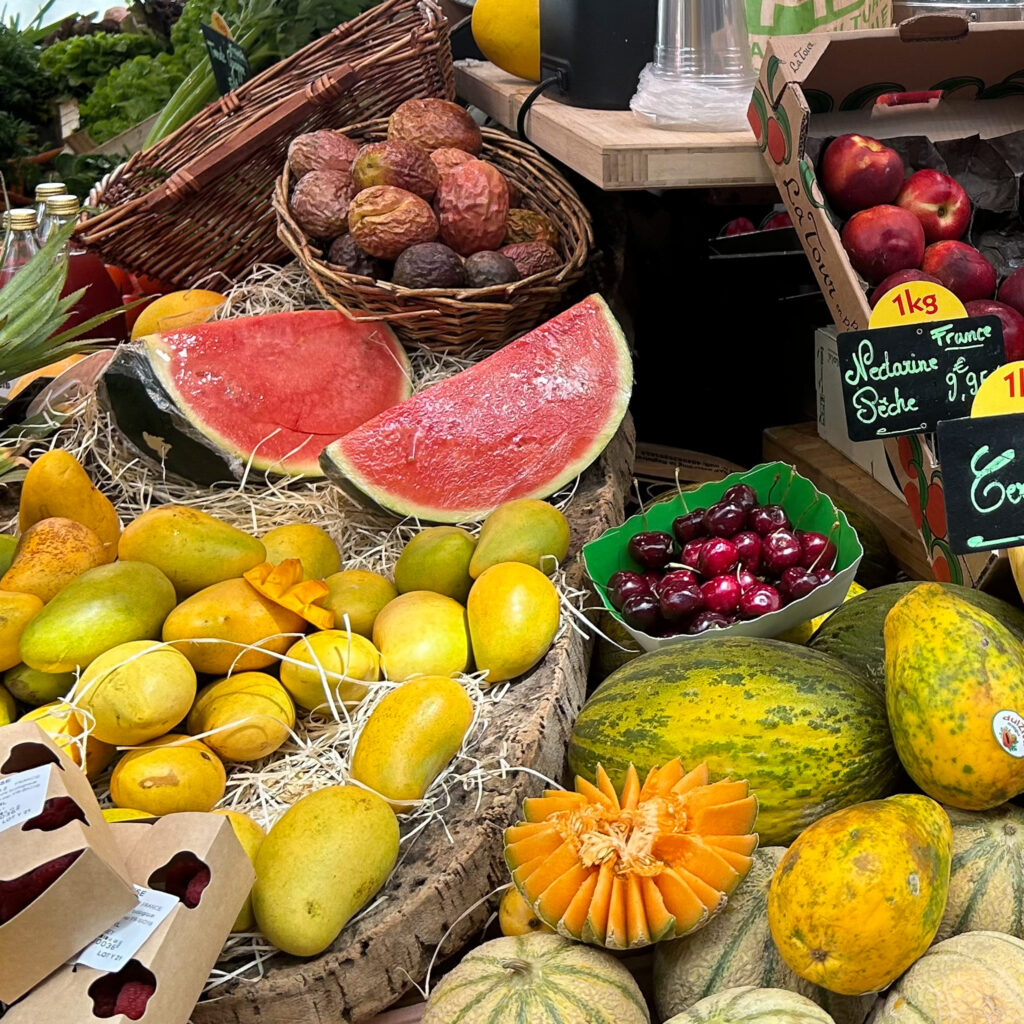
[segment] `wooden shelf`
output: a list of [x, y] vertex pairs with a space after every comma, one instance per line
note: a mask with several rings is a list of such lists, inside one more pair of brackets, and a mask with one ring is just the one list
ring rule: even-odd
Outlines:
[[934, 579], [925, 554], [924, 546], [915, 528], [906, 504], [885, 488], [867, 473], [818, 436], [814, 422], [794, 426], [771, 428], [763, 433], [763, 453], [766, 461], [782, 461], [791, 465], [837, 502], [865, 515], [877, 525], [898, 564], [912, 579]]
[[[629, 111], [599, 111], [572, 107], [540, 96], [527, 117], [527, 135], [537, 147], [605, 190], [628, 190], [659, 188], [729, 187], [771, 184], [772, 180], [751, 132], [703, 133], [658, 130], [643, 123]], [[460, 97], [480, 108], [506, 128], [514, 129], [520, 106], [534, 85], [511, 76], [487, 62], [460, 61], [456, 68], [456, 87]]]

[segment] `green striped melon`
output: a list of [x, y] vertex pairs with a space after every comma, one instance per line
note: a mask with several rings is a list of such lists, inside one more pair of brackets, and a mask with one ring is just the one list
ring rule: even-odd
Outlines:
[[[846, 602], [825, 620], [808, 643], [809, 647], [836, 658], [862, 674], [884, 695], [885, 689], [884, 644], [883, 629], [886, 616], [898, 600], [920, 585], [920, 581], [910, 581], [877, 588]], [[1024, 640], [1024, 611], [999, 599], [979, 591], [953, 584], [942, 583], [943, 589], [992, 615], [1001, 622], [1019, 639]]]
[[678, 756], [689, 769], [706, 761], [713, 779], [747, 780], [760, 805], [756, 826], [762, 845], [788, 844], [810, 823], [842, 807], [888, 795], [899, 770], [882, 697], [860, 676], [835, 659], [804, 647], [771, 640], [711, 635], [650, 652], [614, 672], [587, 701], [575, 725], [569, 745], [569, 765], [574, 772], [593, 782], [597, 764], [602, 764], [618, 787], [631, 760], [641, 774]]
[[781, 989], [747, 987], [729, 989], [703, 999], [685, 1011], [669, 1019], [665, 1024], [835, 1024], [833, 1018], [814, 1002], [796, 993]]
[[963, 932], [988, 931], [1005, 933], [1024, 939], [1024, 809], [1011, 803], [987, 811], [975, 812], [946, 807], [953, 829], [953, 853], [947, 905], [936, 938], [940, 940]]
[[863, 1024], [875, 1001], [874, 997], [848, 997], [832, 993], [796, 975], [782, 959], [770, 935], [767, 913], [767, 893], [772, 876], [786, 849], [781, 847], [761, 847], [755, 854], [753, 866], [722, 912], [700, 931], [677, 940], [659, 943], [655, 948], [653, 991], [658, 1018], [663, 1020], [722, 990], [743, 986], [784, 989], [806, 996], [831, 1014], [837, 1024]]
[[431, 992], [421, 1024], [651, 1024], [643, 994], [627, 969], [609, 953], [550, 934], [534, 933], [491, 940], [468, 953], [454, 970]]
[[933, 946], [887, 991], [884, 1002], [871, 1019], [871, 1024], [1020, 1024], [1024, 1019], [1024, 942], [1012, 936], [991, 932], [968, 932], [948, 939]]

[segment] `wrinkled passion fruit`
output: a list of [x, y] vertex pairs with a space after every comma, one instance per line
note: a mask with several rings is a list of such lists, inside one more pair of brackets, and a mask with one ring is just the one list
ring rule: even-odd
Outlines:
[[562, 258], [554, 248], [545, 242], [526, 242], [503, 246], [499, 251], [514, 262], [523, 278], [559, 267], [563, 262]]
[[404, 189], [428, 200], [434, 197], [439, 181], [439, 171], [426, 151], [414, 143], [402, 140], [389, 140], [366, 145], [361, 148], [352, 166], [352, 177], [357, 190], [382, 185], [388, 185]]
[[387, 278], [387, 266], [385, 262], [371, 256], [358, 246], [350, 234], [345, 234], [333, 241], [327, 254], [327, 262], [351, 274], [367, 277], [377, 280]]
[[461, 288], [467, 285], [467, 273], [462, 260], [451, 248], [439, 242], [427, 242], [409, 246], [396, 260], [392, 277], [392, 283], [408, 288], [417, 289], [440, 288]]
[[451, 168], [474, 159], [473, 155], [463, 150], [450, 147], [438, 148], [430, 153], [430, 158], [441, 176]]
[[497, 249], [504, 241], [508, 211], [508, 186], [505, 178], [495, 167], [482, 161], [474, 160], [452, 168], [443, 175], [435, 200], [442, 240], [461, 255], [466, 256], [479, 251]]
[[536, 211], [524, 209], [510, 209], [506, 226], [505, 245], [526, 242], [544, 242], [553, 247], [557, 246], [559, 238], [558, 228], [552, 220], [544, 214]]
[[401, 139], [416, 143], [428, 151], [450, 147], [478, 155], [482, 147], [482, 137], [479, 127], [465, 108], [446, 100], [427, 98], [409, 100], [399, 106], [389, 119], [388, 139]]
[[369, 254], [381, 259], [395, 259], [403, 250], [417, 243], [432, 241], [438, 236], [438, 221], [432, 209], [426, 201], [410, 192], [393, 186], [375, 186], [362, 191], [352, 200], [348, 213], [349, 231], [355, 242]]
[[467, 257], [465, 261], [465, 272], [472, 288], [484, 288], [512, 283], [519, 280], [521, 276], [515, 264], [512, 260], [498, 252], [492, 251], [481, 251]]
[[297, 224], [308, 236], [319, 239], [333, 238], [345, 232], [350, 205], [354, 192], [349, 174], [334, 170], [320, 170], [307, 173], [297, 183], [290, 199], [289, 208]]
[[313, 171], [322, 170], [333, 170], [348, 173], [359, 150], [359, 145], [336, 131], [321, 130], [296, 136], [289, 145], [287, 158], [290, 172], [297, 179]]

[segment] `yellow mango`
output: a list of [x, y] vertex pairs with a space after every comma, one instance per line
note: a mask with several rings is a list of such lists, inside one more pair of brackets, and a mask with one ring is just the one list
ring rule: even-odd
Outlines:
[[[170, 642], [187, 657], [196, 671], [225, 677], [228, 673], [261, 669], [269, 666], [295, 642], [294, 634], [304, 633], [307, 625], [301, 617], [257, 593], [244, 579], [231, 579], [209, 586], [183, 601], [166, 618], [163, 628], [163, 640]], [[203, 642], [205, 637], [224, 642]], [[243, 645], [252, 645], [255, 649], [246, 650]]]
[[110, 765], [116, 753], [115, 748], [90, 735], [83, 741], [84, 722], [71, 706], [60, 701], [34, 709], [22, 716], [22, 721], [33, 721], [49, 735], [64, 751], [76, 765], [83, 768], [83, 745], [85, 774], [90, 779], [95, 779]]
[[39, 457], [29, 469], [23, 482], [19, 510], [19, 528], [23, 534], [35, 524], [47, 518], [60, 517], [74, 520], [89, 528], [102, 542], [104, 553], [103, 564], [116, 560], [120, 528], [120, 524], [116, 510], [110, 501], [96, 488], [79, 462], [68, 452], [62, 449], [55, 449]]
[[372, 898], [386, 881], [396, 861], [399, 847], [399, 826], [393, 811], [383, 799], [355, 786], [330, 786], [299, 799], [274, 825], [258, 851], [255, 868], [257, 877], [251, 897], [258, 929], [277, 947], [293, 956], [311, 957], [321, 953], [333, 942], [350, 918]]
[[0, 579], [0, 590], [35, 594], [46, 604], [68, 584], [87, 570], [106, 563], [103, 544], [94, 532], [82, 524], [67, 518], [49, 518], [40, 521], [27, 530], [20, 539], [11, 566]]
[[558, 630], [560, 609], [558, 592], [548, 578], [538, 570], [519, 562], [504, 562], [487, 569], [474, 584], [467, 605], [470, 634], [477, 668], [488, 672], [486, 683], [492, 684], [514, 678], [528, 671], [546, 654]]
[[101, 812], [104, 819], [109, 823], [113, 823], [137, 820], [149, 819], [154, 816], [148, 812], [130, 808], [104, 808]]
[[19, 538], [13, 535], [0, 535], [0, 574], [6, 573], [13, 561]]
[[[237, 838], [242, 846], [251, 863], [255, 866], [258, 853], [266, 836], [265, 830], [246, 814], [230, 809], [222, 809], [212, 812], [227, 817]], [[231, 930], [236, 933], [253, 931], [255, 927], [251, 894], [247, 899]]]
[[178, 651], [149, 640], [122, 643], [94, 659], [82, 674], [74, 690], [73, 700], [75, 705], [94, 719], [92, 734], [104, 742], [116, 745], [134, 746], [166, 734], [186, 716], [196, 695], [197, 683], [195, 672], [188, 660]]
[[20, 662], [20, 644], [24, 633], [28, 626], [44, 608], [43, 601], [33, 594], [15, 593], [0, 591], [0, 669], [5, 670], [12, 668]]
[[405, 546], [396, 563], [394, 570], [395, 585], [400, 594], [416, 591], [431, 591], [442, 594], [464, 605], [472, 584], [469, 571], [470, 562], [477, 544], [476, 538], [463, 529], [452, 526], [436, 526], [421, 530]]
[[401, 681], [415, 675], [433, 675], [450, 676], [467, 670], [472, 659], [465, 607], [450, 598], [430, 591], [413, 591], [397, 597], [381, 611], [374, 624], [373, 641], [381, 656], [382, 666], [387, 679]]
[[356, 704], [366, 696], [369, 689], [358, 681], [374, 682], [380, 679], [380, 656], [375, 647], [362, 636], [339, 629], [316, 632], [296, 642], [287, 652], [287, 660], [282, 662], [280, 668], [280, 680], [297, 704], [307, 710], [313, 710], [328, 703], [325, 683], [337, 703]]
[[74, 684], [76, 678], [74, 673], [45, 673], [32, 668], [21, 661], [4, 672], [3, 681], [4, 685], [18, 701], [30, 706], [39, 706], [59, 700], [67, 696]]
[[459, 750], [473, 719], [474, 706], [462, 686], [447, 677], [425, 676], [404, 683], [381, 700], [362, 728], [351, 761], [350, 772], [352, 777], [381, 795], [397, 810], [407, 809], [424, 796], [430, 786]]
[[0, 685], [0, 727], [10, 724], [17, 719], [17, 710], [15, 700], [11, 693], [4, 687]]
[[117, 546], [120, 559], [143, 562], [156, 566], [170, 579], [180, 600], [214, 584], [238, 577], [265, 560], [264, 545], [254, 537], [209, 514], [189, 507], [168, 505], [149, 510], [126, 527]]
[[999, 805], [1024, 790], [1024, 649], [1010, 631], [992, 616], [934, 583], [917, 586], [892, 606], [884, 625], [886, 704], [895, 749], [907, 773], [924, 792], [940, 802], [967, 810], [983, 810]]
[[185, 811], [210, 811], [223, 796], [226, 788], [226, 774], [221, 760], [203, 743], [180, 734], [169, 734], [136, 749], [128, 751], [116, 765], [110, 780], [110, 797], [118, 807], [141, 810], [156, 816]]
[[342, 629], [348, 628], [362, 636], [372, 640], [373, 625], [379, 612], [392, 600], [398, 596], [398, 591], [394, 584], [381, 575], [364, 570], [353, 569], [336, 572], [324, 580], [330, 590], [321, 605], [335, 615], [335, 627]]
[[267, 532], [262, 539], [266, 552], [266, 560], [276, 565], [289, 558], [299, 558], [303, 569], [303, 578], [321, 580], [339, 571], [341, 566], [340, 555], [334, 542], [326, 531], [314, 524], [298, 523], [274, 528]]
[[928, 949], [941, 921], [947, 897], [952, 851], [952, 827], [944, 809], [931, 799], [920, 795], [901, 795], [848, 807], [816, 821], [799, 835], [781, 859], [771, 882], [768, 897], [768, 921], [773, 940], [787, 965], [801, 977], [840, 995], [860, 995], [881, 990], [897, 978]]
[[570, 530], [568, 522], [562, 512], [549, 503], [538, 499], [518, 499], [503, 504], [488, 516], [482, 525], [479, 540], [469, 567], [469, 575], [476, 580], [489, 568], [502, 562], [519, 562], [530, 566], [549, 575], [565, 560], [570, 544]]
[[169, 580], [155, 567], [140, 562], [123, 561], [91, 569], [75, 579], [40, 611], [24, 630], [20, 645], [21, 660], [36, 670], [52, 673], [70, 672], [86, 666], [99, 655], [121, 643], [133, 640], [158, 639], [164, 620], [175, 604], [174, 589]]
[[188, 718], [188, 729], [191, 734], [213, 733], [202, 740], [224, 760], [249, 762], [258, 760], [274, 752], [284, 743], [295, 724], [295, 708], [289, 695], [280, 682], [267, 674], [259, 672], [242, 672], [209, 684], [200, 691]]

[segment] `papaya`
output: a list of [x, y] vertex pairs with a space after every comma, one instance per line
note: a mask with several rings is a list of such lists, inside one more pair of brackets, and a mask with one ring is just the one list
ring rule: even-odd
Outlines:
[[969, 811], [994, 808], [1024, 790], [1024, 649], [1011, 632], [994, 617], [934, 584], [922, 584], [898, 601], [885, 619], [885, 673], [887, 710], [896, 751], [909, 776], [926, 794], [943, 803]]

